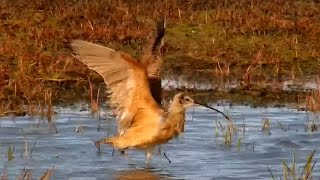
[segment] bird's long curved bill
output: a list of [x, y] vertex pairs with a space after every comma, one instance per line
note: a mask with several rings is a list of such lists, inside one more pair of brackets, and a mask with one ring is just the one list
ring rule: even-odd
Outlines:
[[228, 116], [219, 110], [215, 108], [209, 106], [195, 101], [194, 103], [198, 105], [200, 105], [212, 110], [213, 110], [221, 114], [228, 120], [230, 120]]

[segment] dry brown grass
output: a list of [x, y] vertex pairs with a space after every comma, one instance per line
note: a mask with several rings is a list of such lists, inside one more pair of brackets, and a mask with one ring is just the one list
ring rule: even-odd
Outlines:
[[[100, 0], [85, 1], [49, 0], [12, 1], [4, 0], [0, 3], [0, 66], [0, 115], [5, 115], [10, 111], [14, 111], [18, 114], [33, 114], [38, 105], [44, 106], [44, 95], [49, 89], [52, 93], [51, 97], [53, 103], [60, 101], [68, 102], [76, 97], [90, 99], [90, 95], [87, 80], [88, 73], [94, 84], [102, 83], [102, 79], [79, 63], [71, 56], [68, 43], [72, 39], [81, 39], [105, 45], [115, 49], [121, 49], [137, 56], [148, 38], [153, 32], [156, 19], [166, 16], [168, 27], [166, 38], [167, 51], [165, 66], [165, 73], [176, 71], [192, 74], [198, 70], [209, 72], [207, 78], [213, 78], [215, 67], [222, 78], [233, 78], [243, 80], [249, 83], [256, 79], [280, 78], [287, 77], [294, 78], [316, 74], [319, 68], [320, 50], [320, 4], [312, 1], [275, 1], [271, 0], [261, 1], [251, 0], [209, 1], [205, 0], [197, 1], [164, 1], [118, 0], [114, 1]], [[34, 107], [25, 109], [24, 104]]]
[[306, 96], [306, 109], [312, 112], [319, 112], [320, 110], [320, 79], [318, 75], [317, 77], [317, 90], [314, 90]]

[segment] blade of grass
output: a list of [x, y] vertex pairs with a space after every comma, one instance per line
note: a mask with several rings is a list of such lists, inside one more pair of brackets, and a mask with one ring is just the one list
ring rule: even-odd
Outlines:
[[305, 179], [306, 180], [307, 180], [309, 176], [312, 172], [317, 161], [316, 159], [315, 162], [314, 162], [310, 171], [307, 175]]
[[[301, 174], [299, 178], [300, 179], [302, 179], [303, 173], [304, 175], [308, 165], [309, 167], [310, 165], [310, 164], [316, 151], [316, 150], [317, 149], [313, 150], [309, 156], [308, 155], [307, 161]], [[310, 171], [309, 173], [311, 173]]]
[[276, 180], [275, 177], [272, 172], [270, 168], [268, 166], [268, 170], [270, 174], [270, 175], [272, 178], [272, 180]]

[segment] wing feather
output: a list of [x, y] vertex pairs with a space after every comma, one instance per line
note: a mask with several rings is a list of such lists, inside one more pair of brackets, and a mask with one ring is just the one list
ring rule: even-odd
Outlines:
[[103, 78], [108, 87], [111, 92], [110, 97], [111, 104], [116, 107], [118, 114], [117, 118], [120, 129], [124, 129], [134, 125], [142, 125], [145, 123], [152, 123], [152, 121], [158, 121], [158, 119], [151, 118], [142, 122], [133, 119], [137, 112], [142, 109], [149, 109], [155, 113], [155, 117], [160, 117], [162, 111], [152, 96], [150, 90], [147, 73], [146, 69], [135, 60], [135, 59], [128, 55], [100, 45], [80, 40], [72, 40], [71, 45], [73, 51], [76, 55], [76, 58], [85, 64], [91, 69], [100, 74]]

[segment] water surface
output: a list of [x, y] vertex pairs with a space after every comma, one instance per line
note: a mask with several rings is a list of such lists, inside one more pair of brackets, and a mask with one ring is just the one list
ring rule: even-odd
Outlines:
[[[241, 105], [237, 106], [218, 106], [212, 103], [211, 105], [229, 114], [239, 128], [239, 132], [233, 136], [233, 142], [231, 147], [225, 145], [219, 124], [219, 137], [215, 133], [216, 120], [225, 126], [225, 119], [214, 112], [201, 107], [188, 109], [185, 134], [178, 139], [174, 139], [162, 148], [172, 162], [171, 165], [164, 156], [156, 154], [153, 158], [150, 167], [146, 167], [144, 153], [136, 151], [128, 151], [129, 160], [115, 152], [112, 157], [112, 148], [103, 145], [99, 154], [92, 141], [113, 134], [116, 128], [114, 118], [105, 118], [106, 113], [110, 112], [106, 107], [102, 111], [103, 119], [92, 118], [89, 111], [78, 106], [66, 107], [55, 107], [57, 113], [54, 118], [59, 133], [55, 134], [50, 133], [46, 122], [39, 118], [23, 117], [5, 117], [0, 119], [0, 167], [6, 167], [10, 179], [17, 178], [22, 169], [31, 169], [33, 177], [37, 179], [48, 169], [54, 167], [52, 179], [161, 179], [271, 179], [270, 173], [266, 170], [269, 166], [275, 176], [279, 177], [282, 173], [282, 161], [284, 160], [291, 164], [294, 151], [296, 155], [296, 161], [301, 173], [308, 154], [313, 150], [320, 147], [320, 132], [309, 133], [305, 131], [305, 124], [312, 119], [316, 119], [317, 115], [311, 115], [305, 112], [287, 108], [253, 108]], [[271, 122], [271, 134], [267, 134], [261, 131], [261, 118], [269, 118]], [[9, 145], [15, 145], [14, 160], [10, 162], [6, 159], [7, 150]], [[320, 166], [316, 163], [313, 176], [315, 180], [320, 178]], [[25, 140], [28, 145], [28, 153], [32, 150], [31, 158], [24, 156]], [[241, 145], [239, 150], [236, 144], [241, 137]], [[315, 160], [320, 156], [319, 151], [316, 151]], [[80, 133], [75, 131], [80, 127]], [[240, 131], [245, 127], [245, 132]]]

